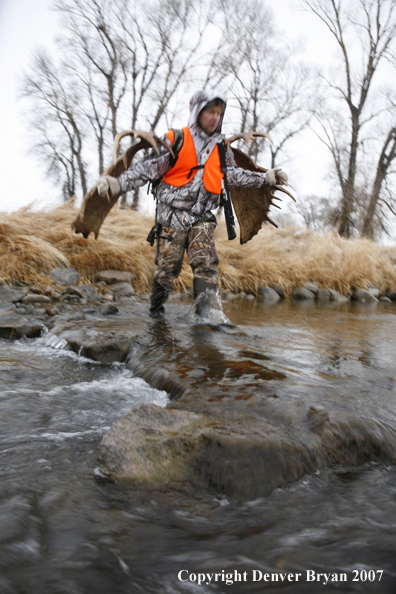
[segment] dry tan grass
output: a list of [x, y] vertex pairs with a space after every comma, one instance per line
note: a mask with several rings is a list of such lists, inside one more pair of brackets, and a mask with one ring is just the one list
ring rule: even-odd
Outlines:
[[[262, 285], [280, 284], [288, 294], [292, 288], [308, 281], [316, 282], [320, 287], [333, 288], [346, 294], [355, 286], [366, 288], [373, 283], [382, 291], [396, 290], [396, 247], [380, 246], [368, 240], [359, 239], [347, 240], [341, 238], [335, 233], [319, 233], [295, 227], [281, 229], [265, 226], [256, 237], [247, 244], [240, 246], [238, 240], [228, 242], [224, 222], [220, 222], [216, 232], [217, 246], [220, 258], [220, 285], [224, 290], [254, 292]], [[106, 219], [97, 241], [91, 236], [87, 239], [72, 232], [70, 225], [77, 212], [71, 203], [52, 210], [37, 212], [25, 208], [14, 213], [2, 215], [0, 226], [0, 280], [8, 282], [22, 281], [39, 284], [48, 283], [48, 273], [55, 266], [74, 266], [84, 282], [94, 282], [96, 272], [107, 268], [132, 271], [135, 276], [135, 289], [144, 292], [149, 291], [154, 271], [154, 249], [145, 241], [153, 222], [152, 218], [132, 211], [114, 208]], [[186, 258], [182, 271], [175, 284], [176, 289], [192, 287], [192, 274]]]

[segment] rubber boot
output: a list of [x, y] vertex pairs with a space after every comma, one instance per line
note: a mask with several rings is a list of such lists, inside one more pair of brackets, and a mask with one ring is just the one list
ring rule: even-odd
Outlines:
[[163, 314], [165, 310], [164, 309], [163, 304], [166, 300], [168, 296], [170, 291], [167, 290], [154, 279], [152, 287], [150, 314], [152, 316]]
[[211, 308], [210, 301], [210, 293], [216, 293], [216, 284], [212, 283], [209, 283], [198, 277], [194, 277], [194, 300], [198, 299], [197, 300], [196, 307], [196, 314], [202, 317], [208, 317]]

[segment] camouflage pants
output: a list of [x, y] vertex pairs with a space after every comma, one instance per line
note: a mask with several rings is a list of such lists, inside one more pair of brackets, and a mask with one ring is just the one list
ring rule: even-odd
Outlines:
[[154, 278], [164, 289], [171, 290], [174, 280], [179, 274], [182, 267], [184, 253], [187, 249], [188, 260], [195, 277], [200, 278], [206, 282], [216, 284], [218, 275], [218, 265], [219, 261], [215, 246], [214, 235], [215, 225], [212, 223], [204, 222], [193, 226], [191, 229], [183, 230], [179, 230], [167, 227], [162, 228], [161, 236], [169, 236], [174, 237], [172, 241], [160, 237], [157, 249], [157, 257], [156, 261], [157, 267]]

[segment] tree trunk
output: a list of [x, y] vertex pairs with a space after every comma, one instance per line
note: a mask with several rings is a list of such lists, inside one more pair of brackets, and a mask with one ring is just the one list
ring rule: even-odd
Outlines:
[[352, 134], [350, 146], [350, 150], [348, 172], [348, 177], [342, 189], [342, 195], [341, 212], [338, 233], [342, 236], [347, 238], [351, 236], [352, 230], [352, 222], [351, 215], [353, 211], [355, 199], [355, 187], [356, 169], [358, 146], [358, 137], [360, 128], [359, 117], [359, 112], [357, 108], [352, 105], [349, 105], [352, 118]]
[[379, 159], [375, 178], [369, 202], [363, 223], [362, 231], [362, 235], [372, 239], [374, 235], [374, 219], [377, 206], [380, 196], [382, 185], [387, 175], [389, 166], [396, 156], [396, 129], [395, 127], [390, 130]]

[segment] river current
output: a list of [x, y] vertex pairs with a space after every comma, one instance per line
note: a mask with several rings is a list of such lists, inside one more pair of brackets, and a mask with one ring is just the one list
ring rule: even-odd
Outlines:
[[[0, 340], [0, 594], [180, 594], [284, 592], [396, 592], [396, 466], [370, 462], [356, 467], [336, 466], [325, 468], [251, 502], [237, 503], [220, 494], [181, 483], [163, 489], [129, 488], [104, 478], [97, 470], [98, 443], [112, 424], [141, 402], [167, 406], [168, 393], [154, 389], [121, 363], [103, 365], [73, 353], [62, 340], [50, 332], [36, 339]], [[235, 387], [255, 383], [274, 397], [273, 413], [311, 406], [329, 405], [365, 414], [381, 425], [396, 429], [396, 312], [395, 304], [319, 306], [315, 304], [285, 302], [270, 306], [243, 298], [224, 303], [224, 313], [239, 332], [212, 331], [217, 349], [208, 349], [207, 372], [216, 373], [215, 350], [265, 361], [267, 372], [255, 381], [244, 366], [227, 377]], [[186, 336], [196, 330], [188, 322], [188, 305], [176, 303], [168, 305], [167, 324]]]

